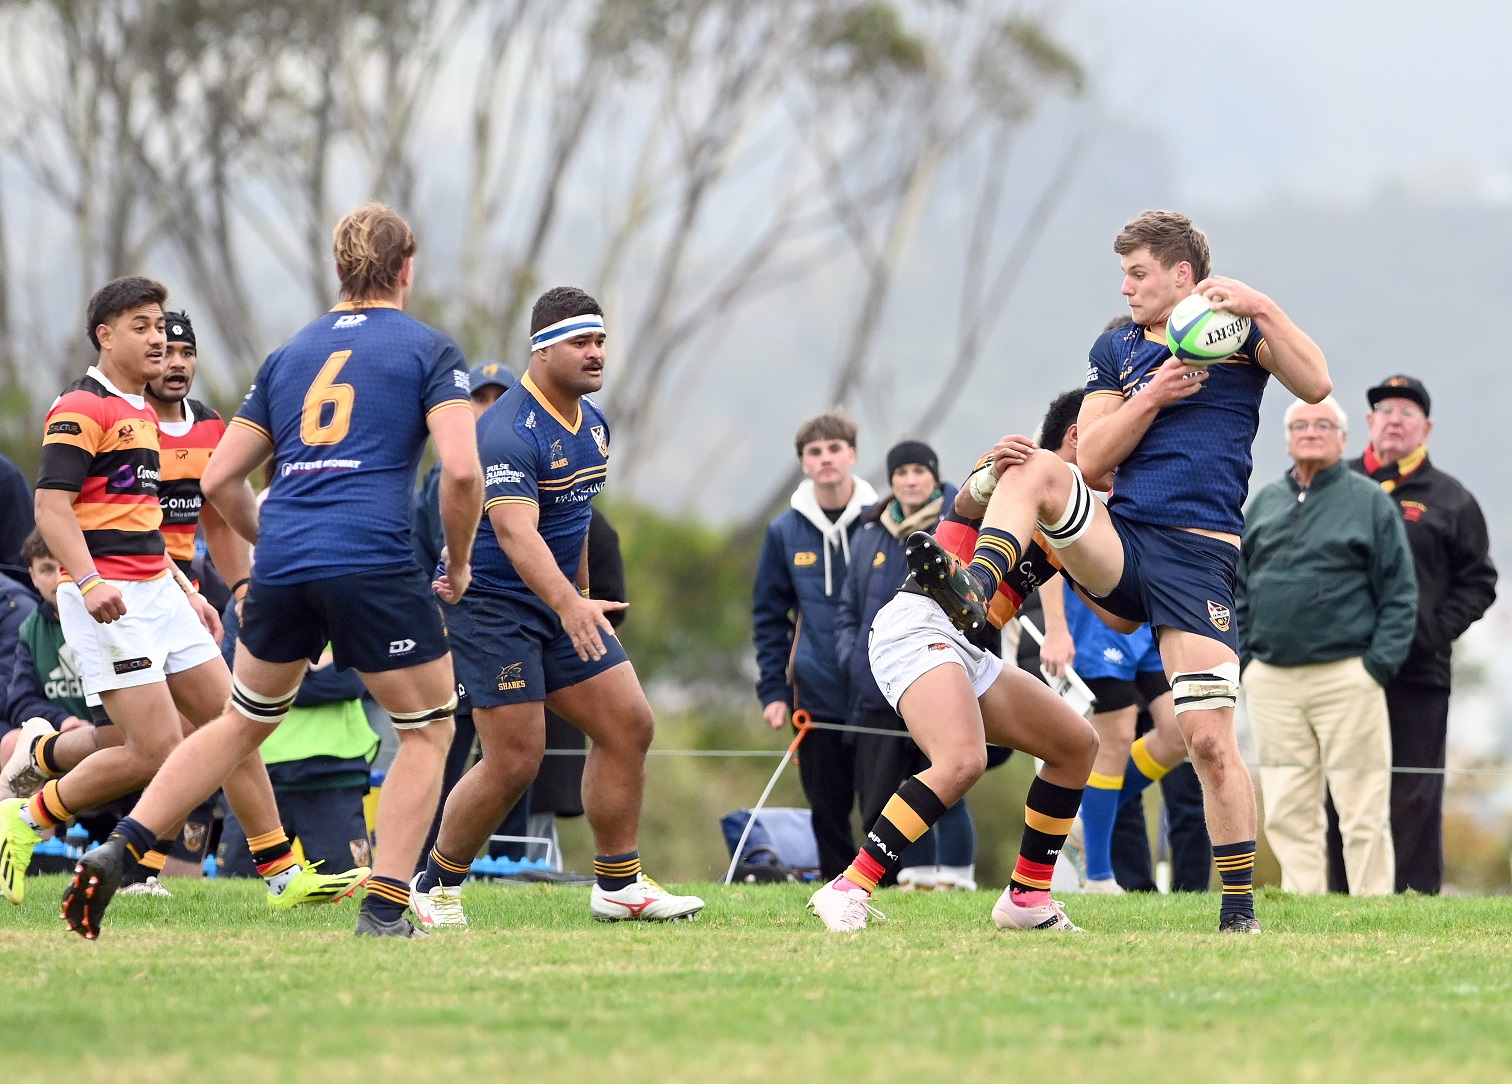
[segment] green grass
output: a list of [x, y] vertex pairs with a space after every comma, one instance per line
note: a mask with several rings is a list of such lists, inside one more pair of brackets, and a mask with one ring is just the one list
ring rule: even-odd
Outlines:
[[1293, 899], [1268, 890], [1261, 902], [1263, 938], [1220, 937], [1213, 933], [1217, 897], [1074, 898], [1068, 909], [1090, 932], [1083, 936], [997, 933], [989, 921], [993, 894], [882, 895], [889, 920], [853, 937], [830, 936], [802, 911], [806, 890], [796, 886], [703, 889], [711, 903], [698, 924], [600, 926], [587, 918], [585, 889], [472, 887], [467, 895], [472, 929], [415, 942], [356, 941], [350, 934], [355, 905], [271, 915], [256, 884], [175, 881], [173, 901], [124, 897], [112, 907], [103, 938], [93, 945], [66, 934], [55, 916], [62, 878], [32, 879], [25, 907], [0, 911], [0, 972], [8, 977], [0, 1023], [0, 1081], [54, 1081], [58, 1079], [271, 1081], [389, 1079], [592, 1079], [617, 1082], [829, 1079], [1220, 1081], [1505, 1080], [1512, 1074], [1512, 902], [1505, 899]]

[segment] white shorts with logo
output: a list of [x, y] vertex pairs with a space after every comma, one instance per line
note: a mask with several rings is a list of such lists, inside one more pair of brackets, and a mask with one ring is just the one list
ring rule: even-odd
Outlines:
[[65, 639], [74, 652], [86, 693], [93, 697], [102, 692], [162, 682], [166, 676], [193, 668], [219, 656], [221, 651], [201, 622], [175, 578], [171, 575], [148, 581], [108, 580], [109, 584], [120, 591], [127, 611], [124, 617], [110, 623], [97, 622], [89, 613], [80, 590], [70, 581], [59, 585], [56, 605]]
[[943, 664], [954, 663], [964, 669], [976, 696], [982, 696], [1002, 672], [1004, 664], [1000, 658], [969, 643], [935, 603], [925, 596], [900, 592], [877, 613], [869, 634], [868, 654], [872, 672], [884, 696], [896, 711], [902, 694], [921, 676]]

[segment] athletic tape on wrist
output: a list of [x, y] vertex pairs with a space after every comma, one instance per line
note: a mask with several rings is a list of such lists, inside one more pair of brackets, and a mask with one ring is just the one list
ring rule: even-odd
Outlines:
[[1086, 534], [1093, 522], [1095, 500], [1078, 467], [1074, 464], [1068, 464], [1072, 477], [1071, 491], [1066, 508], [1058, 520], [1050, 524], [1039, 522], [1038, 527], [1053, 549], [1063, 549], [1073, 544]]
[[1236, 706], [1239, 688], [1240, 667], [1236, 661], [1211, 667], [1207, 671], [1174, 673], [1171, 680], [1175, 714], [1196, 710], [1232, 709]]
[[298, 692], [298, 686], [285, 694], [269, 696], [257, 693], [249, 688], [238, 678], [233, 675], [232, 707], [245, 717], [254, 722], [275, 726], [285, 718], [293, 704]]
[[971, 498], [983, 507], [987, 506], [999, 480], [993, 473], [989, 465], [973, 473], [968, 480], [967, 487]]
[[409, 713], [401, 713], [389, 712], [395, 729], [418, 729], [435, 722], [450, 718], [454, 715], [458, 702], [458, 698], [455, 692], [447, 704], [438, 708]]

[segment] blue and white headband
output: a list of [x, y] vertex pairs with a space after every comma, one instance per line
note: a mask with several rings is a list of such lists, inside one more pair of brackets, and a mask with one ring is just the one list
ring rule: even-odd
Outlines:
[[605, 328], [602, 315], [594, 313], [570, 317], [541, 329], [531, 336], [531, 348], [532, 352], [546, 348], [554, 344], [585, 333], [604, 332]]

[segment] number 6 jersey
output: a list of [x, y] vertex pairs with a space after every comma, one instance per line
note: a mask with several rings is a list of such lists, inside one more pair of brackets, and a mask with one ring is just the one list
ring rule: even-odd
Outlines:
[[438, 411], [455, 410], [446, 424], [471, 425], [466, 361], [456, 342], [388, 303], [343, 303], [304, 328], [267, 358], [232, 424], [253, 430], [272, 444], [271, 491], [262, 508], [255, 557], [258, 582], [290, 584], [347, 575], [356, 571], [412, 563], [409, 517], [416, 470], [428, 433], [427, 420]]

